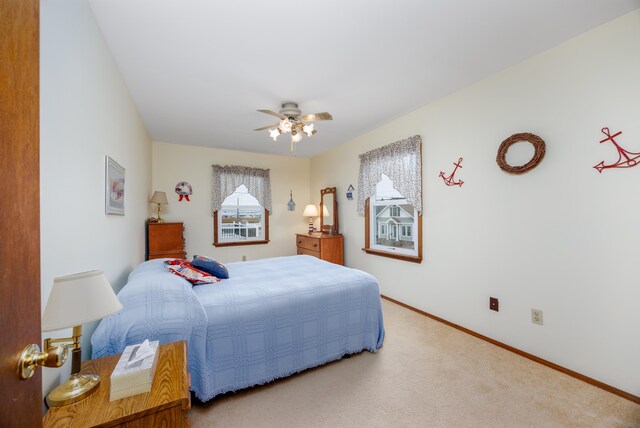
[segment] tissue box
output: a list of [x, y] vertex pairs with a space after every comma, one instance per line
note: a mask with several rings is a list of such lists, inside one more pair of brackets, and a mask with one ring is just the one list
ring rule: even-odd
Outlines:
[[154, 349], [154, 353], [150, 355], [142, 360], [132, 364], [127, 367], [127, 363], [135, 357], [135, 354], [140, 344], [127, 346], [123, 353], [110, 377], [111, 384], [110, 393], [110, 401], [112, 401], [150, 391], [158, 358], [158, 351], [159, 341], [154, 341], [149, 343], [150, 347]]

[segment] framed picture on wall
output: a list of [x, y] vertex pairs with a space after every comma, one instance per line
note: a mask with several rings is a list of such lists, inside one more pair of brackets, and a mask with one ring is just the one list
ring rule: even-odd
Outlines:
[[125, 215], [125, 210], [124, 202], [125, 198], [125, 169], [113, 159], [106, 155], [105, 160], [105, 213], [109, 215]]

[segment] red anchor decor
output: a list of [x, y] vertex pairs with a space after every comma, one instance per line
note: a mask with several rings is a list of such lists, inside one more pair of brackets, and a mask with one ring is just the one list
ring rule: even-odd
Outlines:
[[446, 177], [445, 178], [445, 173], [441, 171], [439, 175], [447, 186], [457, 186], [461, 187], [462, 186], [464, 182], [461, 180], [456, 181], [454, 180], [454, 176], [458, 168], [462, 168], [461, 163], [463, 160], [462, 156], [457, 163], [454, 163], [455, 167], [453, 171], [450, 176]]
[[640, 157], [640, 153], [631, 152], [626, 150], [619, 146], [615, 139], [618, 136], [623, 133], [620, 131], [611, 136], [609, 127], [605, 127], [600, 131], [607, 137], [599, 142], [602, 143], [609, 141], [616, 147], [619, 156], [617, 161], [613, 164], [605, 165], [603, 161], [593, 167], [601, 174], [604, 169], [613, 168], [629, 168], [638, 165], [638, 160]]

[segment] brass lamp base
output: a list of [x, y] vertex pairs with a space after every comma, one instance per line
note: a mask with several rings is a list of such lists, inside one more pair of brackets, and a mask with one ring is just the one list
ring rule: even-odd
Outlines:
[[91, 395], [97, 390], [100, 383], [100, 378], [98, 375], [72, 374], [69, 380], [60, 385], [48, 394], [46, 401], [49, 407], [55, 407], [67, 405], [81, 400]]
[[164, 223], [164, 221], [165, 220], [161, 219], [160, 214], [160, 205], [162, 204], [158, 203], [157, 206], [158, 204], [158, 213], [157, 222], [160, 223]]

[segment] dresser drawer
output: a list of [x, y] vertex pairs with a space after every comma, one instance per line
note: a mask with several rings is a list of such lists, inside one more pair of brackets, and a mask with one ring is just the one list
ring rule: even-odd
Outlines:
[[172, 258], [185, 259], [186, 257], [186, 253], [182, 251], [180, 252], [162, 252], [150, 253], [148, 258], [149, 260], [153, 259], [164, 258]]
[[308, 255], [313, 256], [318, 258], [322, 258], [320, 256], [320, 252], [318, 251], [314, 251], [299, 247], [297, 249], [297, 254], [300, 255]]
[[148, 222], [146, 229], [146, 253], [145, 260], [160, 258], [185, 258], [185, 244], [183, 234], [184, 228], [182, 222], [178, 222], [154, 223]]
[[341, 265], [344, 265], [343, 246], [343, 236], [339, 234], [316, 233], [314, 234], [296, 234], [297, 255], [308, 255], [316, 257], [322, 260]]
[[183, 227], [182, 223], [158, 223], [156, 224], [149, 224], [148, 234], [149, 244], [149, 252], [152, 253], [180, 250], [184, 248], [183, 233]]
[[313, 251], [320, 252], [320, 239], [313, 237], [297, 236], [297, 247]]

